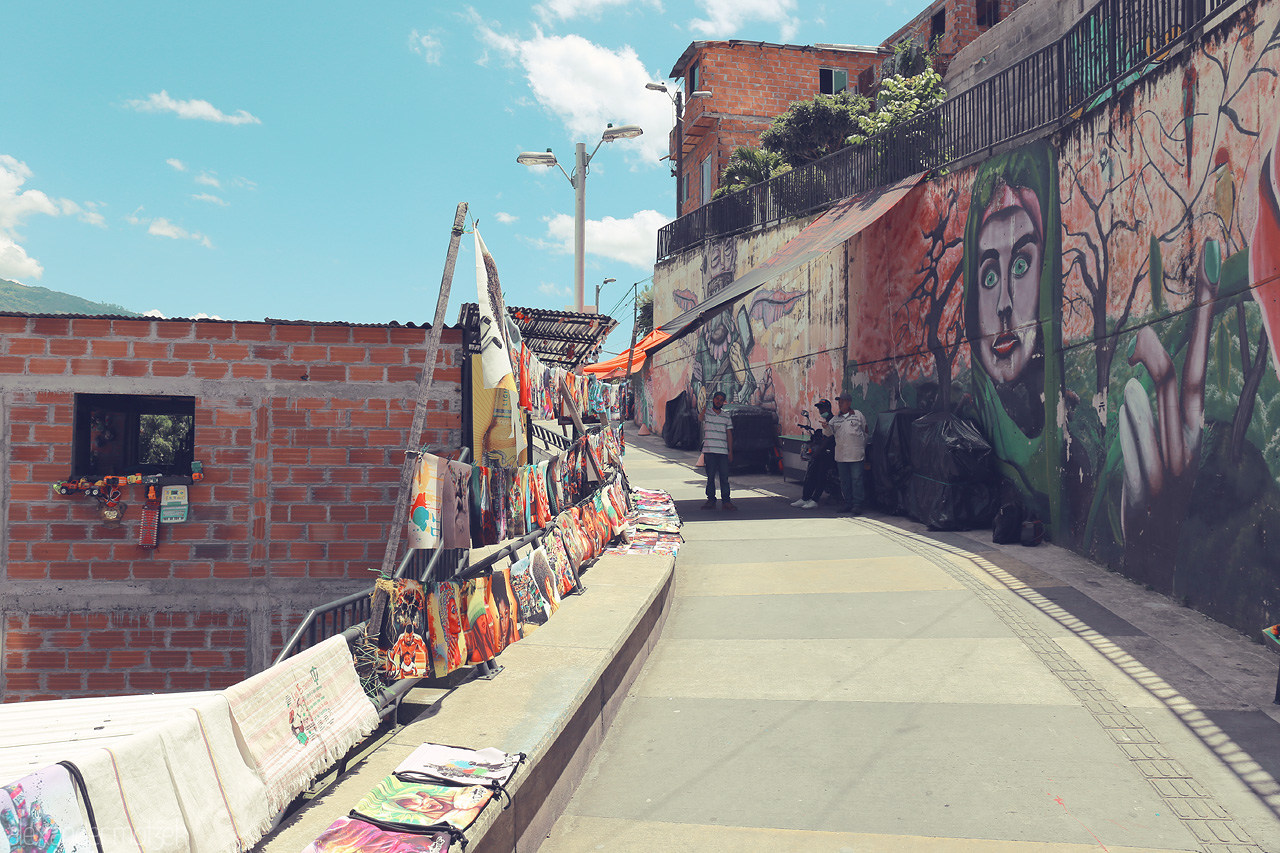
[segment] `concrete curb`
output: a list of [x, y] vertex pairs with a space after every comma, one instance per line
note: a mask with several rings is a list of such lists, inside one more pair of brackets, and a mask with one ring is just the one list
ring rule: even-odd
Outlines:
[[504, 810], [496, 803], [488, 807], [468, 833], [468, 853], [531, 853], [539, 847], [569, 801], [660, 634], [669, 610], [674, 579], [675, 558], [656, 555], [607, 555], [583, 576], [587, 594], [567, 599], [550, 622], [528, 638], [510, 647], [499, 659], [505, 670], [492, 681], [474, 681], [461, 685], [393, 735], [323, 793], [293, 815], [256, 847], [256, 853], [299, 853], [335, 819], [344, 815], [407, 755], [423, 741], [524, 752], [529, 757], [508, 786], [512, 804]]

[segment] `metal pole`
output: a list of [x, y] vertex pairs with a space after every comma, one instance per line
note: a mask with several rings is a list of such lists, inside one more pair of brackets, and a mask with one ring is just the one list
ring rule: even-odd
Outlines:
[[675, 95], [676, 129], [676, 175], [677, 179], [676, 198], [677, 207], [676, 216], [677, 220], [682, 214], [682, 209], [684, 200], [682, 196], [683, 188], [683, 92], [678, 90]]
[[575, 304], [575, 311], [581, 313], [584, 309], [585, 283], [585, 188], [588, 160], [585, 143], [580, 142], [575, 145], [575, 169], [573, 175], [573, 183], [575, 191], [575, 226], [574, 239], [575, 257], [574, 266], [575, 288], [574, 292]]

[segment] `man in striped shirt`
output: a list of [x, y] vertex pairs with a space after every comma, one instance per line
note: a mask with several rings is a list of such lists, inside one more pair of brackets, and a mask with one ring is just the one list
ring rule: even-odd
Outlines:
[[712, 405], [703, 414], [703, 454], [707, 478], [706, 490], [707, 500], [702, 509], [716, 509], [715, 480], [718, 474], [723, 510], [736, 510], [729, 497], [729, 467], [733, 454], [733, 432], [731, 415], [722, 409], [727, 398], [723, 392], [717, 391], [712, 398]]

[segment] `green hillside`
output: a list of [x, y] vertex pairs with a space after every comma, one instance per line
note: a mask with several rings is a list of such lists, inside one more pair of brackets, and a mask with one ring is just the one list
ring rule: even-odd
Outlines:
[[6, 280], [0, 279], [0, 311], [7, 311], [38, 314], [45, 313], [101, 314], [141, 316], [139, 312], [131, 311], [112, 303], [100, 303], [41, 287], [33, 287]]

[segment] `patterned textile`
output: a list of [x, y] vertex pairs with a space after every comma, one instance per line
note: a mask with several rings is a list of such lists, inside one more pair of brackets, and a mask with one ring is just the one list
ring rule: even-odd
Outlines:
[[16, 853], [97, 853], [90, 833], [84, 825], [73, 782], [67, 768], [54, 764], [0, 788], [0, 850], [6, 849]]
[[430, 743], [423, 743], [395, 768], [394, 775], [404, 779], [438, 780], [454, 784], [467, 783], [496, 788], [504, 787], [525, 758], [523, 753], [510, 754], [493, 748], [487, 748], [478, 750]]
[[482, 785], [465, 786], [404, 781], [392, 775], [386, 777], [368, 794], [356, 804], [350, 816], [410, 828], [426, 828], [451, 826], [463, 831], [470, 826], [493, 797], [495, 791]]
[[522, 638], [521, 624], [517, 596], [513, 589], [509, 568], [494, 568], [490, 577], [489, 597], [486, 602], [494, 625], [499, 652]]
[[378, 713], [362, 691], [345, 638], [339, 634], [225, 690], [233, 716], [266, 787], [267, 809], [275, 815], [320, 775], [379, 725]]
[[349, 817], [339, 817], [326, 830], [304, 849], [303, 853], [447, 853], [451, 850], [452, 836], [446, 831], [405, 833], [386, 830], [366, 822]]
[[477, 664], [493, 659], [501, 650], [497, 633], [497, 627], [489, 609], [491, 579], [486, 576], [465, 581], [462, 585], [462, 602], [463, 633], [465, 637], [468, 663]]
[[494, 522], [493, 540], [485, 544], [497, 544], [509, 537], [510, 523], [510, 481], [508, 469], [495, 467], [490, 469], [490, 480], [488, 494]]
[[467, 463], [441, 460], [442, 491], [440, 521], [440, 547], [448, 549], [464, 549], [471, 547], [470, 518], [470, 498], [471, 466]]
[[532, 572], [531, 557], [526, 556], [511, 567], [510, 577], [519, 608], [519, 617], [526, 635], [547, 622], [551, 613], [550, 607], [541, 593]]
[[569, 594], [577, 585], [577, 576], [574, 570], [565, 547], [562, 533], [557, 529], [552, 530], [544, 541], [549, 562], [559, 582], [559, 588], [562, 596]]
[[419, 459], [414, 476], [408, 523], [408, 547], [415, 549], [430, 549], [439, 547], [441, 532], [441, 508], [443, 493], [442, 475], [445, 461], [425, 452]]
[[466, 638], [463, 629], [462, 607], [459, 584], [452, 582], [442, 582], [431, 587], [427, 596], [428, 627], [431, 646], [431, 661], [432, 675], [437, 678], [442, 677], [464, 665], [467, 658]]
[[551, 566], [545, 549], [540, 547], [533, 550], [530, 555], [530, 571], [537, 588], [549, 609], [549, 614], [553, 615], [559, 608], [561, 599], [559, 579]]
[[497, 544], [497, 540], [491, 541], [486, 540], [493, 530], [492, 510], [490, 506], [488, 491], [490, 473], [488, 467], [477, 465], [471, 467], [470, 500], [470, 519], [471, 547], [476, 548], [492, 544]]

